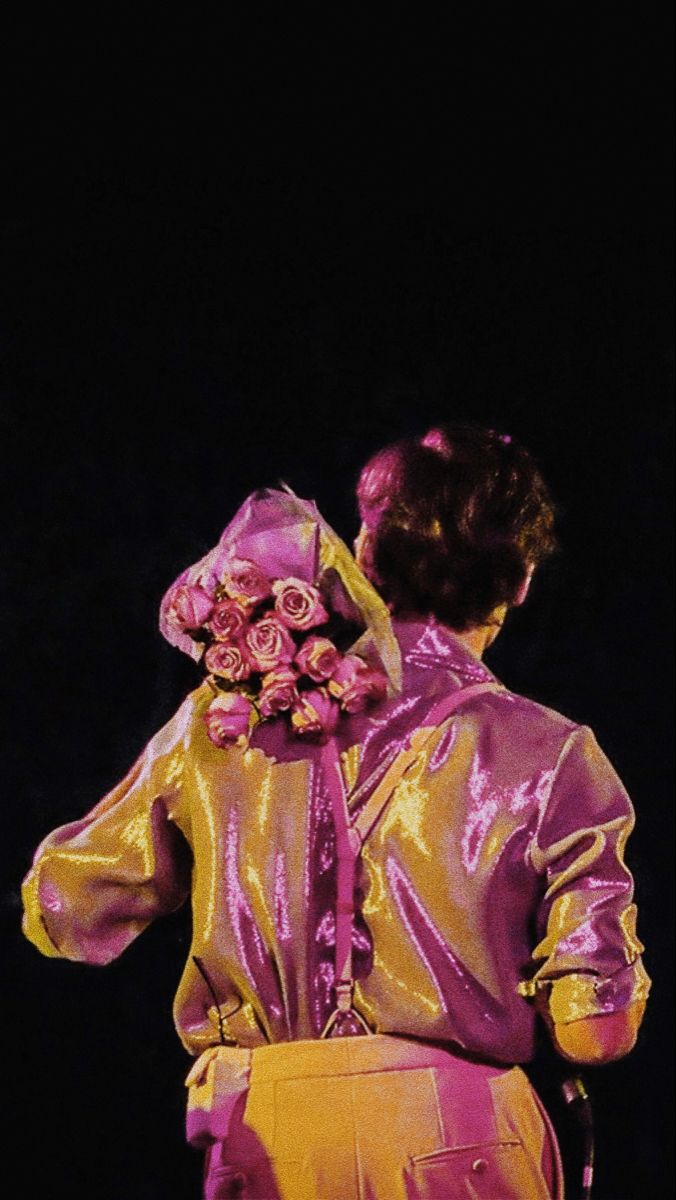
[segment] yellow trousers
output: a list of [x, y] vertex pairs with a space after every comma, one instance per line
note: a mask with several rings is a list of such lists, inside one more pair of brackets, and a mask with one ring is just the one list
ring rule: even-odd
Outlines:
[[249, 1087], [238, 1096], [228, 1122], [227, 1136], [206, 1149], [204, 1178], [204, 1200], [419, 1200], [563, 1200], [563, 1183], [558, 1147], [549, 1119], [522, 1069], [468, 1063], [439, 1048], [385, 1035], [275, 1044], [252, 1050], [218, 1048], [213, 1059], [227, 1061], [227, 1071], [248, 1078]]

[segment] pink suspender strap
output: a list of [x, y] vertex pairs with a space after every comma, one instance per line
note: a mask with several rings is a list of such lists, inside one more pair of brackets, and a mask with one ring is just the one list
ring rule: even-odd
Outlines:
[[[336, 1008], [329, 1018], [320, 1037], [327, 1037], [342, 1017], [352, 1021], [350, 1032], [361, 1032], [353, 1027], [355, 1020], [367, 1034], [371, 1032], [360, 1014], [353, 1008], [352, 943], [354, 908], [355, 867], [362, 845], [377, 822], [399, 782], [442, 723], [462, 704], [480, 694], [506, 690], [494, 680], [464, 687], [445, 697], [434, 706], [425, 719], [423, 736], [416, 739], [415, 749], [408, 746], [399, 753], [356, 818], [351, 820], [340, 760], [335, 743], [331, 740], [323, 747], [322, 760], [332, 803], [336, 836], [337, 860], [337, 897], [335, 917], [335, 968]], [[334, 1032], [339, 1033], [339, 1023]]]

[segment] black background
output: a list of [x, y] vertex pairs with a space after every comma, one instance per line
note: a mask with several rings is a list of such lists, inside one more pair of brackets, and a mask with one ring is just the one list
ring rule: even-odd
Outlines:
[[[69, 32], [54, 24], [15, 31], [8, 40], [10, 142], [4, 161], [0, 419], [8, 488], [3, 525], [8, 580], [2, 612], [8, 650], [4, 804], [7, 882], [3, 893], [9, 960], [3, 987], [8, 1146], [18, 1172], [15, 1196], [138, 1200], [199, 1195], [200, 1157], [182, 1143], [184, 1054], [171, 1025], [171, 1004], [189, 942], [188, 913], [158, 923], [106, 970], [41, 958], [19, 933], [19, 886], [37, 842], [54, 826], [83, 814], [116, 782], [201, 674], [157, 632], [158, 600], [180, 570], [206, 552], [249, 491], [283, 478], [318, 507], [348, 541], [357, 533], [352, 487], [367, 455], [388, 440], [445, 419], [472, 419], [522, 438], [539, 461], [558, 501], [561, 553], [536, 579], [529, 602], [512, 616], [487, 661], [507, 684], [591, 726], [632, 794], [638, 818], [629, 849], [653, 993], [637, 1049], [623, 1062], [583, 1073], [594, 1099], [598, 1137], [598, 1200], [668, 1195], [672, 800], [669, 788], [670, 530], [667, 520], [672, 430], [670, 40], [666, 10], [554, 4], [507, 14], [481, 5], [455, 27], [343, 15], [330, 30], [257, 15], [255, 29], [201, 28], [196, 20], [131, 27], [122, 16]], [[556, 1094], [559, 1067], [544, 1045], [530, 1071], [551, 1110], [572, 1167], [578, 1143]]]

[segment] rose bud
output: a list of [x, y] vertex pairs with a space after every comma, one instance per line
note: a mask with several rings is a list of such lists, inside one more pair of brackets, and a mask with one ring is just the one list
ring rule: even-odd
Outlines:
[[386, 694], [386, 680], [383, 674], [371, 667], [363, 660], [355, 655], [347, 655], [342, 659], [327, 686], [330, 694], [337, 698], [343, 711], [352, 714], [360, 712], [369, 704], [382, 700]]
[[214, 604], [213, 598], [207, 591], [198, 585], [182, 584], [177, 587], [167, 609], [167, 621], [181, 631], [191, 631], [196, 630], [202, 626], [211, 614]]
[[295, 662], [301, 672], [309, 677], [315, 682], [320, 682], [329, 678], [337, 669], [340, 659], [340, 655], [334, 644], [327, 638], [317, 635], [310, 635], [304, 642], [295, 657]]
[[242, 633], [247, 623], [247, 613], [240, 603], [231, 599], [225, 599], [217, 603], [214, 607], [208, 623], [208, 627], [216, 639], [223, 641], [235, 641]]
[[293, 707], [299, 698], [296, 685], [298, 677], [295, 671], [289, 667], [280, 667], [277, 669], [264, 675], [262, 679], [262, 686], [259, 696], [259, 707], [263, 717], [272, 717]]
[[339, 708], [324, 688], [317, 688], [300, 694], [298, 700], [291, 713], [291, 721], [293, 729], [297, 736], [312, 739], [327, 739], [335, 730], [339, 716]]
[[271, 595], [271, 582], [261, 569], [253, 562], [243, 559], [232, 559], [228, 565], [223, 580], [223, 587], [228, 596], [232, 599], [247, 607], [253, 607]]
[[280, 620], [289, 628], [297, 630], [307, 630], [327, 621], [329, 615], [322, 603], [319, 591], [314, 586], [294, 577], [290, 577], [283, 580], [274, 581], [272, 590], [275, 596], [275, 610]]
[[261, 618], [246, 630], [242, 642], [245, 654], [254, 670], [266, 673], [291, 662], [296, 652], [295, 642], [286, 628], [273, 614]]
[[250, 701], [239, 692], [223, 693], [214, 699], [204, 714], [208, 737], [217, 747], [225, 747], [236, 742], [241, 744], [247, 737], [251, 715], [255, 711]]
[[251, 667], [238, 646], [224, 642], [214, 642], [206, 651], [204, 657], [204, 663], [208, 671], [231, 682], [239, 682], [247, 679], [251, 672]]

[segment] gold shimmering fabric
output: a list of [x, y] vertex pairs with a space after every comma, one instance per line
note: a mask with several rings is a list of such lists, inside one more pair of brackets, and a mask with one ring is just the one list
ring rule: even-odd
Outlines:
[[[557, 1023], [626, 1009], [650, 989], [636, 932], [632, 879], [623, 855], [635, 816], [625, 790], [590, 730], [507, 690], [472, 698], [423, 743], [425, 716], [447, 692], [494, 677], [454, 634], [436, 622], [393, 620], [401, 657], [402, 690], [372, 711], [343, 719], [336, 734], [351, 810], [357, 812], [408, 739], [420, 752], [363, 847], [357, 884], [353, 954], [356, 1005], [374, 1031], [430, 1039], [502, 1063], [526, 1062], [534, 1048], [535, 996], [544, 996]], [[258, 725], [247, 748], [219, 749], [209, 742], [202, 717], [212, 695], [205, 684], [190, 693], [172, 719], [147, 745], [125, 778], [86, 816], [51, 833], [39, 847], [24, 886], [24, 931], [43, 953], [99, 964], [116, 958], [152, 919], [192, 899], [193, 941], [174, 1004], [175, 1025], [186, 1048], [194, 1055], [223, 1040], [247, 1047], [318, 1037], [333, 1007], [336, 875], [335, 837], [329, 792], [322, 774], [320, 747], [299, 743], [280, 720]]]
[[219, 1200], [236, 1194], [273, 1200], [442, 1200], [563, 1200], [563, 1180], [554, 1135], [547, 1117], [521, 1068], [469, 1063], [437, 1047], [387, 1035], [307, 1041], [245, 1049], [214, 1047], [193, 1067], [195, 1098], [215, 1136], [204, 1130], [204, 1141], [192, 1141], [206, 1148], [204, 1200]]

